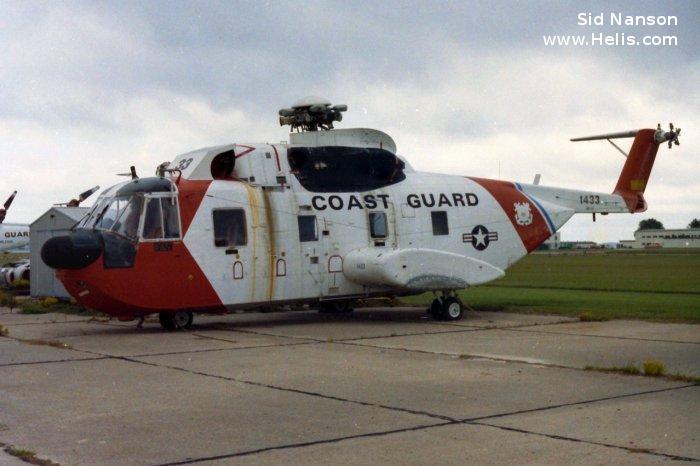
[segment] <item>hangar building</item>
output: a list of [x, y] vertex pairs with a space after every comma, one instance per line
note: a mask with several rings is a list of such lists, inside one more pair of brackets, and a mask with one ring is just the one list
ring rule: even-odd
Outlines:
[[30, 260], [31, 264], [30, 293], [32, 297], [45, 297], [50, 296], [60, 298], [70, 298], [70, 296], [58, 279], [55, 277], [54, 270], [45, 265], [41, 259], [41, 248], [46, 241], [52, 237], [65, 235], [90, 209], [86, 207], [62, 207], [54, 206], [30, 224]]
[[637, 230], [634, 234], [634, 240], [621, 240], [621, 247], [637, 249], [646, 248], [700, 248], [700, 229], [650, 229], [646, 230]]

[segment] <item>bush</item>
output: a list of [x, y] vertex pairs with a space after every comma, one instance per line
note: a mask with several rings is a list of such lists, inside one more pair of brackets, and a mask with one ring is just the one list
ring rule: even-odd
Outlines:
[[646, 360], [643, 365], [643, 371], [645, 375], [650, 376], [662, 376], [665, 372], [665, 367], [663, 363], [659, 361], [653, 360]]
[[9, 331], [5, 326], [1, 325], [0, 326], [0, 336], [7, 336], [9, 333]]
[[43, 307], [48, 308], [49, 308], [59, 303], [58, 299], [54, 297], [46, 297], [40, 301], [40, 303]]
[[20, 306], [20, 313], [25, 314], [43, 314], [51, 312], [47, 307], [43, 306], [40, 302], [32, 300], [27, 300], [22, 302]]
[[12, 290], [27, 290], [30, 288], [30, 284], [29, 280], [23, 279], [22, 279], [14, 281], [10, 286]]

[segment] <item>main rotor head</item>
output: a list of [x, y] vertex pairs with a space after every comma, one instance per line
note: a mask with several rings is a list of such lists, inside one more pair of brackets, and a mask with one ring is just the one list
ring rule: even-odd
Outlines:
[[309, 131], [328, 130], [333, 129], [333, 122], [340, 122], [342, 119], [342, 112], [347, 111], [347, 105], [339, 105], [331, 106], [331, 102], [325, 99], [313, 96], [309, 96], [298, 101], [290, 108], [284, 108], [279, 110], [280, 120], [280, 126], [290, 125], [292, 130], [303, 131]]

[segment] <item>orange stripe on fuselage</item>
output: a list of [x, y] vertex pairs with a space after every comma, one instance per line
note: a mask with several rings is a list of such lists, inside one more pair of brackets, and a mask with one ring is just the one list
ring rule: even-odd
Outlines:
[[[533, 251], [552, 234], [549, 229], [546, 221], [534, 203], [529, 200], [526, 196], [515, 187], [514, 183], [498, 180], [475, 178], [468, 178], [477, 183], [487, 190], [499, 204], [512, 224], [522, 241], [524, 246], [528, 252]], [[516, 211], [515, 204], [528, 204], [532, 215], [532, 221], [528, 224], [521, 224], [516, 221]]]
[[211, 182], [210, 180], [190, 180], [182, 179], [177, 183], [179, 195], [178, 198], [179, 202], [182, 230], [182, 238], [186, 234], [193, 219], [206, 193]]
[[[58, 270], [57, 275], [66, 289], [79, 303], [91, 308], [114, 316], [131, 317], [157, 312], [182, 309], [220, 311], [225, 309], [213, 287], [183, 241], [168, 241], [172, 250], [158, 251], [154, 242], [139, 242], [133, 268], [104, 268], [103, 257], [81, 270]], [[184, 237], [199, 207], [211, 181], [195, 181], [182, 179], [178, 184], [182, 231]]]

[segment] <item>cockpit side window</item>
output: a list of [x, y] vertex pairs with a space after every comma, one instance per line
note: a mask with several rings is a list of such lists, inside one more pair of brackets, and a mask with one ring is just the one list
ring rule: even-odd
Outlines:
[[142, 237], [145, 239], [159, 239], [163, 237], [162, 217], [161, 210], [161, 203], [159, 198], [149, 198], [146, 203], [146, 207], [142, 233]]
[[163, 228], [164, 238], [169, 239], [178, 239], [180, 236], [179, 219], [176, 199], [172, 197], [161, 198], [161, 209], [163, 217]]
[[145, 202], [145, 210], [141, 232], [142, 238], [146, 240], [174, 240], [180, 238], [180, 225], [177, 198], [173, 196], [147, 196]]

